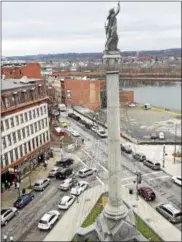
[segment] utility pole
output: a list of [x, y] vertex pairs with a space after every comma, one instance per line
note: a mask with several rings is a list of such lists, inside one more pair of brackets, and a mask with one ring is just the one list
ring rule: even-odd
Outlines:
[[174, 156], [173, 154], [174, 158], [174, 164], [176, 161], [176, 143], [177, 129], [177, 124], [175, 122], [175, 133], [174, 146]]
[[165, 143], [163, 146], [163, 168], [165, 168], [165, 158], [166, 154], [165, 149]]

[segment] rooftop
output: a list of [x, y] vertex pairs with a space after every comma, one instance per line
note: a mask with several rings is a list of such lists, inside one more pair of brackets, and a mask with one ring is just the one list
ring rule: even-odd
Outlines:
[[28, 87], [33, 86], [37, 80], [38, 81], [42, 79], [38, 78], [27, 78], [25, 82], [24, 80], [26, 79], [22, 79], [23, 78], [19, 79], [8, 79], [2, 80], [1, 78], [1, 90], [3, 91], [17, 88]]

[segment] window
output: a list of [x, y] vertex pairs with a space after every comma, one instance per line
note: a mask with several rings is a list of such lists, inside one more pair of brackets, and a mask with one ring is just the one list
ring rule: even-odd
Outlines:
[[4, 124], [2, 120], [1, 122], [1, 132], [5, 131], [4, 130]]
[[23, 114], [21, 114], [20, 117], [20, 123], [24, 123]]
[[29, 111], [29, 117], [31, 121], [32, 119], [32, 113], [33, 112]]
[[42, 145], [43, 144], [42, 139], [42, 135], [40, 135], [40, 145]]
[[35, 131], [36, 133], [37, 131], [37, 123], [34, 123]]
[[16, 143], [17, 142], [16, 133], [14, 131], [12, 135], [13, 137], [13, 143]]
[[11, 135], [9, 135], [7, 136], [8, 140], [8, 146], [12, 145]]
[[14, 127], [14, 120], [12, 116], [10, 119], [11, 127]]
[[30, 152], [31, 150], [31, 145], [30, 141], [28, 141], [28, 146]]
[[9, 129], [9, 120], [7, 118], [5, 121], [6, 129]]
[[33, 113], [33, 118], [36, 118], [36, 112], [34, 108]]
[[21, 135], [20, 130], [17, 131], [18, 137], [18, 141], [22, 140], [21, 139]]
[[71, 90], [68, 89], [66, 92], [66, 97], [67, 99], [71, 99]]
[[43, 141], [45, 144], [45, 133], [43, 133]]
[[27, 137], [30, 135], [29, 126], [27, 126], [26, 129]]
[[13, 150], [11, 150], [10, 153], [10, 157], [11, 163], [14, 161]]
[[2, 142], [3, 148], [4, 150], [7, 146], [6, 147], [6, 142], [5, 137], [2, 137]]
[[35, 149], [35, 143], [34, 139], [32, 139], [33, 149]]
[[42, 127], [44, 130], [44, 120], [42, 120]]
[[33, 128], [33, 124], [30, 125], [31, 133], [32, 135], [34, 132]]
[[25, 132], [25, 128], [23, 128], [22, 131], [23, 138], [25, 138], [26, 137]]
[[9, 165], [8, 158], [8, 154], [6, 154], [8, 153], [4, 154], [4, 159], [3, 160], [5, 161], [5, 165], [8, 166]]
[[44, 112], [46, 115], [47, 108], [45, 104], [44, 107]]
[[27, 144], [25, 142], [24, 147], [25, 154], [27, 154]]
[[48, 130], [46, 133], [46, 141], [48, 141]]
[[19, 125], [19, 117], [17, 116], [15, 117], [16, 123], [16, 125]]
[[43, 114], [43, 107], [40, 107], [41, 113], [42, 116]]
[[36, 138], [36, 143], [37, 147], [39, 147], [38, 138], [37, 136]]
[[18, 159], [19, 158], [18, 154], [18, 150], [19, 149], [15, 148], [15, 158]]
[[20, 150], [20, 155], [22, 158], [23, 154], [22, 145], [19, 146]]
[[37, 108], [37, 116], [38, 118], [40, 113], [39, 112], [39, 108]]
[[27, 112], [23, 115], [25, 115], [25, 122], [29, 121], [28, 120], [28, 116]]
[[47, 123], [47, 118], [45, 118], [45, 126], [47, 127], [48, 126]]
[[38, 125], [40, 131], [41, 129], [41, 121], [38, 121]]

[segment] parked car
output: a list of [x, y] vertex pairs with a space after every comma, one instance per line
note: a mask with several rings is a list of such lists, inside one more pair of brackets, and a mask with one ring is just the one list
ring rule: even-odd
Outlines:
[[177, 185], [182, 186], [182, 178], [179, 176], [173, 176], [171, 179], [171, 181], [177, 184]]
[[149, 160], [145, 160], [144, 159], [143, 164], [149, 167], [154, 170], [160, 170], [161, 168], [161, 167], [160, 163], [156, 163]]
[[83, 125], [87, 124], [86, 123], [86, 121], [82, 119], [81, 118], [79, 122]]
[[85, 126], [87, 129], [91, 129], [93, 125], [88, 123], [86, 123]]
[[65, 210], [69, 208], [74, 202], [76, 197], [72, 195], [68, 196], [65, 196], [63, 197], [58, 205], [59, 210], [60, 209], [64, 209]]
[[131, 154], [132, 152], [132, 147], [131, 149], [130, 145], [121, 144], [121, 150], [128, 154]]
[[66, 131], [62, 128], [61, 127], [57, 127], [55, 128], [54, 129], [54, 133], [59, 136], [65, 136], [66, 135]]
[[133, 158], [142, 162], [145, 160], [146, 160], [146, 156], [142, 153], [134, 153], [133, 156]]
[[80, 195], [83, 191], [87, 189], [88, 185], [89, 185], [88, 182], [84, 181], [79, 181], [76, 186], [72, 188], [70, 192], [71, 194], [76, 196]]
[[76, 115], [73, 113], [68, 113], [68, 117], [73, 118], [74, 119]]
[[165, 138], [164, 132], [159, 132], [158, 137], [160, 140], [164, 140]]
[[127, 106], [130, 107], [136, 107], [138, 105], [135, 103], [131, 103]]
[[53, 226], [59, 218], [60, 217], [60, 213], [59, 212], [55, 210], [50, 210], [52, 211], [47, 212], [40, 220], [38, 224], [38, 228], [41, 230], [48, 230], [52, 229]]
[[156, 210], [161, 214], [167, 219], [171, 222], [174, 223], [181, 222], [182, 220], [182, 212], [172, 204], [168, 203], [163, 203], [165, 204], [161, 204], [156, 207]]
[[155, 139], [159, 138], [158, 137], [157, 133], [153, 132], [150, 137], [151, 137], [151, 139], [155, 140]]
[[7, 224], [14, 216], [18, 215], [18, 211], [16, 207], [9, 207], [5, 209], [2, 209], [1, 212], [1, 226], [3, 225], [7, 225]]
[[62, 169], [62, 170], [57, 172], [56, 175], [56, 179], [65, 179], [71, 175], [73, 171], [73, 169], [71, 168], [66, 168]]
[[107, 136], [106, 132], [103, 130], [97, 130], [97, 135], [98, 133], [99, 137], [104, 138], [108, 137]]
[[61, 160], [56, 162], [56, 165], [60, 167], [64, 167], [65, 168], [73, 164], [74, 162], [75, 161], [71, 158], [64, 158]]
[[74, 130], [70, 132], [72, 135], [72, 136], [77, 137], [81, 136], [80, 135], [77, 131]]
[[34, 190], [37, 191], [44, 191], [44, 190], [50, 183], [51, 182], [49, 178], [44, 178], [46, 179], [41, 179], [35, 182], [34, 186]]
[[63, 183], [60, 184], [60, 190], [66, 191], [70, 189], [73, 185], [74, 183], [73, 178], [67, 178], [69, 179], [65, 179]]
[[78, 173], [78, 176], [82, 178], [86, 177], [93, 174], [95, 171], [96, 173], [96, 169], [94, 168], [85, 168], [81, 169]]
[[140, 187], [138, 190], [139, 195], [140, 195], [147, 201], [151, 201], [155, 200], [156, 196], [153, 190], [149, 187]]
[[52, 168], [49, 173], [49, 177], [55, 177], [55, 176], [57, 172], [60, 168], [55, 166], [55, 167]]
[[19, 197], [18, 198], [14, 203], [13, 206], [17, 208], [21, 208], [25, 207], [28, 203], [34, 199], [34, 195], [33, 193], [30, 193], [22, 195]]
[[65, 128], [68, 127], [69, 123], [68, 125], [68, 122], [64, 121], [62, 121], [61, 120], [60, 125]]
[[97, 126], [92, 126], [91, 129], [93, 132], [97, 132], [99, 129], [99, 127]]
[[77, 121], [79, 122], [81, 119], [80, 117], [75, 115], [73, 118]]

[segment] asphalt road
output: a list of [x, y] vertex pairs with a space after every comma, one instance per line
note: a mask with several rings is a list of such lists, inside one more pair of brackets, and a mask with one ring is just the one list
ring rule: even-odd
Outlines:
[[[21, 210], [20, 209], [19, 214], [10, 221], [7, 226], [3, 226], [1, 232], [3, 239], [3, 235], [7, 235], [8, 237], [13, 236], [15, 241], [43, 241], [46, 236], [50, 231], [40, 231], [37, 226], [38, 226], [38, 222], [43, 215], [47, 212], [51, 210], [59, 210], [61, 213], [60, 220], [63, 215], [66, 212], [58, 209], [58, 204], [60, 200], [64, 195], [69, 194], [69, 190], [68, 192], [61, 191], [58, 186], [61, 184], [61, 180], [56, 180], [55, 178], [51, 178], [51, 184], [42, 192], [34, 192], [35, 196], [34, 200]], [[98, 185], [99, 183], [95, 176], [91, 176], [83, 179], [78, 178], [77, 180], [85, 180], [89, 182], [90, 187]], [[74, 167], [74, 171], [76, 172], [80, 169], [84, 167], [82, 163], [78, 162]]]
[[[153, 189], [157, 196], [155, 202], [150, 202], [151, 206], [155, 208], [158, 204], [168, 202], [172, 203], [181, 210], [181, 187], [171, 182], [171, 177], [163, 171], [154, 171], [147, 167], [142, 164], [144, 163], [134, 160], [131, 155], [126, 154], [122, 152], [122, 174], [121, 185], [124, 185], [128, 187], [134, 187], [133, 180], [136, 180], [135, 171], [140, 171], [142, 175], [142, 184], [139, 186], [148, 186]], [[79, 155], [81, 158], [88, 166], [93, 167], [93, 163], [98, 171], [97, 175], [104, 183], [108, 183], [107, 175], [108, 177], [107, 168], [107, 158], [108, 160], [107, 151], [107, 139], [101, 139], [95, 134], [90, 130], [88, 130], [79, 123], [73, 120], [69, 119], [71, 123], [72, 128], [74, 128], [86, 139], [85, 143], [85, 147]], [[176, 227], [181, 231], [181, 224], [177, 224]]]

